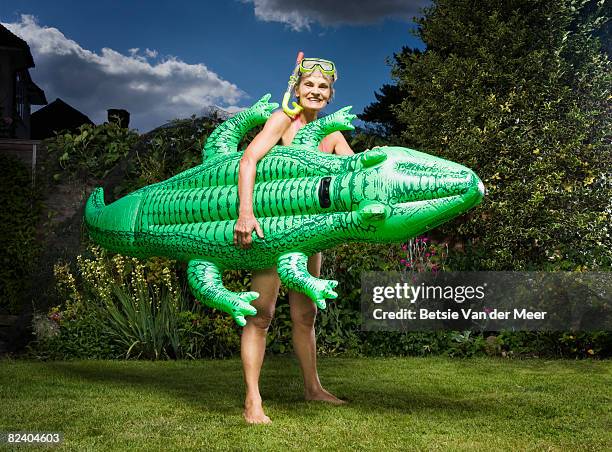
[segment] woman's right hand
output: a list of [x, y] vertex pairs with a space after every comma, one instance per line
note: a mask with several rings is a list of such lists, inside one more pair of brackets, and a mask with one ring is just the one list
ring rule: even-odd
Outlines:
[[248, 249], [251, 247], [252, 239], [252, 231], [255, 230], [259, 238], [264, 239], [264, 234], [256, 218], [252, 215], [240, 215], [237, 221], [234, 230], [234, 245], [244, 249]]

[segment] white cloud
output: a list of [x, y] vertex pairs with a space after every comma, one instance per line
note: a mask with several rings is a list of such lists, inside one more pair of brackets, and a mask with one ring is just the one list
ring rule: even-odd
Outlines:
[[223, 109], [228, 112], [228, 113], [233, 114], [237, 113], [246, 109], [246, 107], [230, 106], [228, 107], [224, 107]]
[[150, 58], [156, 58], [158, 55], [158, 51], [149, 49], [150, 48], [146, 48], [145, 51], [145, 55]]
[[218, 104], [231, 106], [247, 95], [235, 85], [221, 78], [203, 64], [188, 64], [175, 57], [167, 57], [157, 60], [158, 51], [146, 48], [141, 55], [139, 48], [130, 48], [127, 55], [106, 47], [98, 53], [83, 48], [76, 42], [68, 38], [58, 29], [39, 25], [33, 16], [23, 15], [18, 23], [3, 23], [11, 32], [25, 40], [30, 46], [36, 66], [31, 72], [32, 78], [45, 92], [49, 101], [59, 97], [91, 118], [95, 123], [106, 121], [106, 110], [110, 108], [124, 108], [131, 113], [130, 126], [146, 131], [171, 119], [187, 117], [194, 113], [200, 113], [206, 106]]
[[347, 24], [352, 25], [363, 25], [372, 24], [387, 19], [394, 19], [409, 22], [415, 16], [419, 16], [421, 8], [430, 4], [431, 0], [352, 0], [340, 1], [318, 0], [241, 0], [245, 3], [253, 3], [255, 16], [262, 21], [285, 23], [295, 31], [309, 30], [312, 23], [318, 23], [324, 26]]

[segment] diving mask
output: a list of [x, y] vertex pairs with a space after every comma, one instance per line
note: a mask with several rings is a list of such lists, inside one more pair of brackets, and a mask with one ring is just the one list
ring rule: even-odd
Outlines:
[[337, 79], [337, 75], [335, 65], [332, 61], [316, 58], [305, 58], [301, 60], [299, 69], [300, 73], [309, 73], [314, 71], [318, 68], [321, 72], [323, 74], [333, 77], [334, 81]]

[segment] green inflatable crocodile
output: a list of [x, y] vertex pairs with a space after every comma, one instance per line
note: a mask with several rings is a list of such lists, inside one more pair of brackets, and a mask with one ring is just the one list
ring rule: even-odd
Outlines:
[[236, 148], [248, 129], [264, 122], [278, 105], [269, 102], [267, 94], [251, 108], [237, 114], [217, 127], [207, 141], [203, 150], [203, 163], [165, 181], [142, 188], [106, 206], [102, 189], [96, 189], [87, 201], [85, 219], [91, 238], [109, 250], [138, 257], [163, 256], [188, 262], [188, 282], [197, 300], [228, 313], [243, 327], [246, 315], [256, 315], [256, 310], [250, 303], [259, 296], [256, 292], [235, 293], [224, 288], [221, 277], [224, 269], [257, 269], [277, 267], [281, 281], [288, 287], [306, 294], [321, 308], [325, 308], [325, 298], [336, 298], [336, 281], [315, 278], [307, 272], [307, 256], [344, 242], [399, 242], [415, 236], [461, 214], [479, 203], [484, 193], [483, 184], [472, 171], [458, 164], [409, 149], [397, 147], [375, 148], [353, 156], [337, 156], [316, 151], [323, 136], [337, 130], [350, 130], [353, 117], [347, 107], [301, 128], [290, 146], [276, 146], [258, 163], [253, 198], [253, 209], [265, 235], [262, 240], [254, 233], [252, 247], [247, 250], [234, 247], [233, 236], [239, 202], [237, 186], [239, 163], [242, 154]]

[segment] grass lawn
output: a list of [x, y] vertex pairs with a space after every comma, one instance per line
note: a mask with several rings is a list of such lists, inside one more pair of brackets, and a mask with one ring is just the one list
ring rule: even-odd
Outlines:
[[292, 357], [270, 357], [265, 362], [262, 377], [263, 404], [274, 424], [267, 426], [247, 426], [241, 418], [243, 389], [240, 361], [236, 359], [221, 361], [146, 362], [128, 361], [37, 362], [0, 360], [0, 432], [18, 431], [63, 432], [64, 448], [70, 450], [277, 450], [295, 448], [302, 450], [399, 450], [612, 450], [611, 387], [611, 362], [432, 358], [356, 359], [320, 358], [319, 372], [324, 386], [350, 403], [339, 407], [301, 400], [302, 386], [298, 365]]

